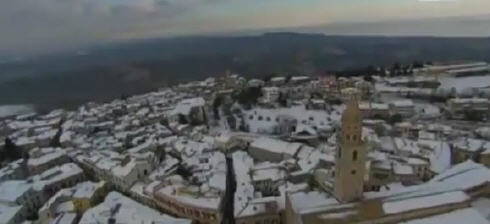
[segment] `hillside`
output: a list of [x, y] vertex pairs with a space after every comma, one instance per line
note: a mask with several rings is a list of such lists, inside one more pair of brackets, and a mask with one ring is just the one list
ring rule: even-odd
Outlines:
[[490, 61], [490, 38], [395, 37], [365, 36], [328, 36], [320, 34], [278, 33], [267, 33], [258, 36], [224, 37], [194, 37], [163, 39], [141, 40], [96, 47], [83, 52], [52, 55], [12, 62], [0, 63], [0, 104], [13, 104], [26, 103], [40, 105], [44, 108], [61, 107], [72, 107], [88, 100], [106, 100], [126, 94], [132, 94], [147, 91], [167, 84], [221, 74], [228, 69], [252, 78], [273, 74], [301, 74], [318, 75], [330, 71], [349, 69], [371, 65], [390, 65], [396, 62], [462, 60], [481, 60]]

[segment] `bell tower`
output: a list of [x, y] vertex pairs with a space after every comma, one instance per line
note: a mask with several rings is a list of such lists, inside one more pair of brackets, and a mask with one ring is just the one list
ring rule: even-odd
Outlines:
[[351, 202], [360, 199], [363, 193], [363, 183], [365, 170], [366, 148], [362, 138], [362, 126], [358, 104], [357, 100], [351, 99], [342, 115], [341, 122], [341, 129], [338, 135], [338, 146], [336, 154], [335, 176], [334, 191], [334, 195], [340, 202]]

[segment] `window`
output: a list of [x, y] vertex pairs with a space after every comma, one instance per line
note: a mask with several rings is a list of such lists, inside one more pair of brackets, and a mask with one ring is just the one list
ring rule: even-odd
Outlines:
[[251, 115], [249, 117], [250, 120], [253, 120], [254, 117]]
[[353, 175], [357, 174], [356, 173], [356, 170], [352, 170], [351, 173]]
[[350, 139], [350, 135], [347, 134], [346, 136], [346, 140], [349, 141]]
[[269, 121], [272, 119], [269, 117], [267, 117], [266, 120]]
[[260, 116], [258, 118], [259, 121], [263, 120], [263, 118], [264, 117]]
[[337, 155], [338, 153], [338, 158], [341, 158], [341, 149], [339, 146], [338, 150]]
[[354, 150], [352, 155], [352, 159], [353, 161], [357, 161], [358, 153], [356, 150]]
[[355, 141], [357, 140], [357, 136], [355, 135], [353, 135], [352, 140]]

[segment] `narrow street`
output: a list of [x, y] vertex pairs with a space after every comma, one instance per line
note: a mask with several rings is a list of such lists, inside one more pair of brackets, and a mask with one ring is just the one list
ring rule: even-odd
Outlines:
[[234, 171], [233, 166], [233, 162], [232, 157], [228, 156], [226, 157], [227, 169], [226, 190], [223, 202], [225, 202], [221, 205], [222, 213], [223, 213], [222, 224], [233, 224], [235, 223], [234, 216], [234, 196], [236, 189], [236, 183]]

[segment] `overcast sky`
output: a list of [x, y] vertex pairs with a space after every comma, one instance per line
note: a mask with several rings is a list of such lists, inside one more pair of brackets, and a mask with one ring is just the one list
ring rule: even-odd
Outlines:
[[291, 27], [352, 22], [408, 20], [422, 20], [433, 17], [474, 16], [490, 15], [490, 0], [0, 0], [0, 52], [12, 53], [30, 51], [47, 51], [88, 44], [137, 38], [165, 37], [177, 35], [197, 34], [234, 31], [245, 29], [256, 29], [282, 27]]

